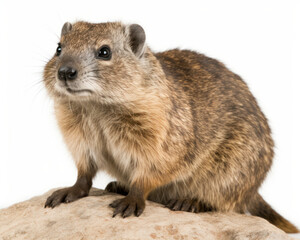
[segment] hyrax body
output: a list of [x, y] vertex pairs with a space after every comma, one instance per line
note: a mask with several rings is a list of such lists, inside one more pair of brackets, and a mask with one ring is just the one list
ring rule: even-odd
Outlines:
[[63, 202], [70, 202], [88, 195], [93, 178], [98, 170], [105, 170], [119, 181], [110, 183], [107, 187], [109, 191], [127, 194], [123, 199], [113, 202], [114, 216], [119, 213], [124, 217], [141, 214], [145, 207], [145, 200], [149, 199], [163, 204], [172, 209], [195, 212], [208, 211], [233, 211], [241, 213], [249, 212], [254, 215], [263, 217], [287, 232], [297, 232], [296, 228], [272, 209], [257, 192], [271, 165], [273, 156], [273, 142], [267, 120], [243, 80], [218, 61], [192, 51], [177, 49], [159, 53], [154, 53], [146, 46], [144, 30], [138, 25], [125, 25], [119, 22], [111, 23], [92, 24], [85, 22], [78, 22], [73, 25], [66, 23], [62, 30], [61, 39], [55, 55], [46, 65], [44, 73], [44, 81], [49, 94], [54, 100], [56, 117], [66, 143], [75, 161], [78, 171], [78, 179], [74, 186], [54, 192], [48, 199], [45, 206], [54, 207]]

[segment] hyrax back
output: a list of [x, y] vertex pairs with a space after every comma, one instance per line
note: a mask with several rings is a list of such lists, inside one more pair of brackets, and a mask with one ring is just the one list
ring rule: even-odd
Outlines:
[[78, 22], [74, 24], [66, 23], [62, 30], [61, 40], [56, 54], [45, 67], [44, 78], [45, 84], [54, 101], [57, 120], [67, 145], [73, 156], [78, 170], [78, 179], [74, 186], [56, 192], [47, 199], [46, 206], [54, 207], [62, 202], [70, 202], [87, 195], [92, 184], [92, 179], [98, 170], [105, 170], [119, 181], [108, 184], [107, 190], [127, 194], [125, 198], [113, 202], [114, 216], [120, 213], [124, 218], [134, 213], [138, 216], [144, 211], [146, 198], [166, 205], [171, 209], [197, 212], [210, 210], [243, 212], [248, 211], [256, 215], [264, 217], [287, 232], [298, 230], [266, 204], [257, 192], [271, 165], [273, 156], [273, 143], [267, 121], [245, 83], [240, 77], [229, 70], [220, 62], [195, 52], [177, 49], [155, 54], [145, 45], [145, 32], [139, 25], [125, 25], [121, 23], [110, 23], [92, 24], [84, 22]]
[[[184, 138], [185, 145], [182, 149], [182, 155], [178, 161], [183, 161], [189, 167], [189, 173], [180, 180], [166, 186], [171, 189], [170, 194], [165, 200], [176, 198], [197, 198], [216, 209], [226, 211], [230, 210], [241, 211], [246, 210], [246, 202], [257, 190], [270, 167], [273, 155], [273, 143], [266, 119], [260, 110], [254, 98], [241, 78], [227, 69], [224, 65], [217, 61], [191, 51], [173, 50], [156, 54], [166, 75], [172, 93], [170, 96], [172, 108], [168, 115], [170, 130], [170, 143], [176, 147], [176, 142], [172, 143], [172, 139]], [[181, 121], [177, 123], [172, 117], [182, 111]], [[184, 121], [190, 121], [190, 127], [184, 131], [182, 127]], [[165, 192], [165, 186], [159, 190]]]

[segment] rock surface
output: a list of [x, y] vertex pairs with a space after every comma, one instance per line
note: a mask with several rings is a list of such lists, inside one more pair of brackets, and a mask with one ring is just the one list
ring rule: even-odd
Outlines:
[[139, 218], [135, 217], [131, 217], [123, 219], [119, 216], [112, 218], [112, 210], [108, 205], [114, 200], [123, 196], [107, 193], [103, 190], [91, 189], [90, 196], [68, 204], [62, 204], [54, 209], [44, 208], [44, 204], [47, 198], [54, 190], [49, 191], [45, 194], [17, 204], [5, 209], [0, 210], [0, 239], [6, 240], [27, 239], [54, 239], [91, 240], [96, 239], [119, 240], [126, 239], [131, 240], [140, 239], [144, 240], [151, 239], [177, 240], [188, 239], [203, 239], [208, 240], [212, 239], [237, 240], [241, 239], [245, 240], [250, 239], [257, 240], [266, 239], [270, 240], [275, 239], [292, 239], [282, 231], [261, 218], [231, 213], [204, 213], [198, 214], [183, 212], [175, 212], [167, 209], [158, 204], [148, 201], [145, 211]]

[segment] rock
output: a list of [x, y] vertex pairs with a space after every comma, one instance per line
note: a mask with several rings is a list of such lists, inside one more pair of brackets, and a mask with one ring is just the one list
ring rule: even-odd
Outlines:
[[205, 213], [197, 214], [185, 212], [176, 212], [168, 210], [159, 204], [148, 201], [144, 212], [139, 218], [135, 217], [123, 218], [119, 216], [112, 218], [112, 208], [108, 207], [109, 203], [122, 196], [105, 192], [105, 191], [93, 188], [90, 193], [90, 196], [68, 204], [62, 204], [54, 209], [44, 208], [44, 204], [47, 198], [54, 190], [49, 191], [45, 194], [17, 204], [5, 209], [0, 210], [0, 239], [6, 240], [27, 239], [58, 239], [87, 240], [98, 239], [117, 240], [126, 239], [131, 240], [140, 239], [144, 240], [151, 239], [162, 239], [166, 240], [171, 239], [177, 240], [186, 239], [203, 239], [207, 240], [214, 239], [235, 240], [244, 239], [266, 239], [270, 240], [275, 239], [292, 239], [282, 231], [261, 218], [233, 213]]

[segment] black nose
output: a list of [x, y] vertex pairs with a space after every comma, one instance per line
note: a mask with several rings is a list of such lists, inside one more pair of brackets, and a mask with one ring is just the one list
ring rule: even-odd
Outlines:
[[60, 67], [58, 71], [58, 78], [63, 81], [70, 80], [75, 80], [77, 76], [77, 70], [71, 67], [62, 66], [64, 67]]

